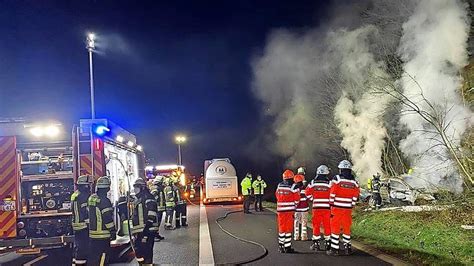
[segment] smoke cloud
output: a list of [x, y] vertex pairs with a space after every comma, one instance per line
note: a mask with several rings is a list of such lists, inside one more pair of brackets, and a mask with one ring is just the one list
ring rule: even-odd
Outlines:
[[[273, 131], [266, 136], [273, 135], [270, 145], [275, 153], [288, 158], [287, 165], [293, 167], [300, 165], [315, 166], [322, 163], [336, 165], [339, 160], [350, 157], [359, 176], [364, 180], [377, 172], [381, 171], [381, 155], [384, 145], [385, 129], [383, 123], [384, 110], [389, 101], [388, 97], [373, 96], [374, 85], [372, 80], [374, 76], [386, 75], [382, 62], [377, 61], [374, 51], [379, 48], [376, 40], [387, 40], [380, 33], [379, 28], [373, 25], [366, 25], [357, 17], [350, 13], [346, 15], [339, 13], [336, 20], [317, 28], [305, 31], [276, 30], [271, 34], [262, 56], [258, 57], [253, 63], [254, 75], [254, 92], [264, 105], [264, 112], [271, 122]], [[346, 23], [340, 20], [341, 16], [347, 18]], [[354, 27], [354, 23], [363, 25]], [[348, 157], [343, 149], [350, 153]]]
[[[314, 166], [325, 162], [334, 166], [340, 159], [351, 159], [359, 179], [363, 182], [372, 175], [383, 170], [382, 157], [389, 129], [398, 132], [391, 136], [394, 143], [399, 143], [405, 157], [415, 167], [415, 176], [422, 186], [433, 184], [459, 188], [460, 181], [459, 174], [443, 147], [435, 144], [439, 142], [435, 135], [426, 132], [431, 127], [416, 114], [407, 113], [390, 95], [381, 93], [400, 88], [413, 101], [423, 105], [420, 92], [439, 110], [444, 112], [449, 123], [447, 133], [454, 145], [459, 145], [462, 135], [472, 123], [472, 113], [462, 105], [459, 93], [461, 81], [459, 71], [467, 63], [466, 44], [469, 31], [469, 21], [465, 5], [459, 1], [443, 0], [422, 0], [418, 1], [358, 1], [336, 5], [331, 19], [316, 28], [308, 29], [279, 29], [272, 32], [262, 53], [252, 61], [254, 75], [253, 86], [254, 95], [262, 102], [263, 121], [270, 125], [270, 129], [263, 138], [274, 153], [287, 158], [287, 166], [295, 167], [299, 165]], [[456, 176], [454, 184], [445, 181], [445, 177]], [[402, 117], [394, 120], [393, 111]]]
[[[404, 69], [406, 73], [400, 81], [405, 95], [420, 106], [422, 110], [432, 114], [436, 112], [445, 116], [447, 136], [455, 147], [459, 146], [462, 136], [468, 127], [472, 126], [473, 116], [471, 111], [462, 104], [459, 91], [462, 81], [459, 72], [467, 63], [467, 43], [470, 23], [467, 11], [467, 5], [459, 1], [447, 0], [423, 0], [418, 3], [412, 16], [403, 25], [403, 33], [399, 49], [399, 54], [404, 62]], [[451, 188], [461, 189], [462, 181], [445, 147], [441, 143], [440, 137], [433, 133], [433, 126], [416, 114], [408, 112], [401, 116], [401, 121], [410, 131], [409, 135], [400, 143], [400, 147], [404, 154], [412, 161], [415, 177], [412, 181], [418, 186], [437, 185], [441, 184]], [[429, 106], [427, 101], [433, 105], [434, 109]]]

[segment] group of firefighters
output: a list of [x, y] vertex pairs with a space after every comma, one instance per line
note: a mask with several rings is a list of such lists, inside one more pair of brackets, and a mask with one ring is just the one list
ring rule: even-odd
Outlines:
[[[307, 220], [310, 202], [312, 202], [312, 225], [313, 229], [311, 249], [315, 250], [326, 251], [328, 255], [348, 255], [352, 253], [351, 240], [352, 209], [355, 205], [359, 197], [360, 191], [359, 185], [352, 173], [352, 165], [348, 160], [343, 160], [338, 165], [339, 173], [331, 178], [329, 168], [325, 165], [320, 165], [317, 169], [316, 177], [307, 184], [305, 178], [305, 168], [299, 167], [296, 176], [292, 170], [284, 170], [283, 175], [283, 181], [279, 183], [275, 193], [277, 201], [277, 213], [279, 237], [279, 252], [284, 253], [294, 253], [291, 242], [294, 233], [294, 240], [308, 240], [307, 231]], [[340, 244], [341, 234], [342, 228], [342, 249]], [[321, 226], [323, 230], [323, 237], [320, 231]]]
[[[73, 265], [104, 265], [108, 263], [111, 249], [111, 241], [116, 239], [116, 235], [126, 235], [126, 232], [132, 235], [132, 242], [137, 262], [141, 265], [153, 265], [153, 250], [154, 242], [165, 239], [159, 234], [159, 229], [164, 213], [165, 215], [165, 223], [164, 228], [168, 230], [188, 226], [186, 217], [187, 209], [185, 197], [187, 187], [179, 184], [179, 173], [173, 172], [171, 176], [158, 176], [148, 183], [143, 178], [138, 178], [133, 185], [134, 196], [122, 197], [117, 204], [117, 212], [121, 218], [121, 223], [115, 224], [113, 206], [107, 195], [110, 190], [111, 182], [110, 178], [106, 176], [98, 178], [95, 185], [95, 193], [91, 195], [92, 177], [85, 175], [77, 178], [77, 189], [71, 196], [73, 217], [72, 224], [75, 236], [73, 259]], [[131, 215], [129, 216], [129, 206], [131, 206]], [[128, 225], [132, 226], [129, 232]]]

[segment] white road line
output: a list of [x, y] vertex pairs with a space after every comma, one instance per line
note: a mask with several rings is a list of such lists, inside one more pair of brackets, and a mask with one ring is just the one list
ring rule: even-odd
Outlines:
[[206, 208], [201, 202], [200, 209], [200, 217], [199, 240], [199, 265], [215, 265], [210, 234], [208, 222]]
[[39, 261], [49, 256], [47, 255], [44, 255], [40, 256], [22, 265], [26, 266], [30, 266]]

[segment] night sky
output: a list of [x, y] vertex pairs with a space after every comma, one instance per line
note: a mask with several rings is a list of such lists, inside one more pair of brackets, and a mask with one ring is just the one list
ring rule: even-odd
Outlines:
[[55, 119], [70, 127], [80, 119], [90, 117], [87, 52], [85, 48], [85, 34], [91, 30], [98, 35], [97, 53], [94, 58], [97, 117], [110, 119], [136, 135], [139, 144], [143, 145], [148, 159], [157, 164], [175, 162], [177, 153], [173, 135], [179, 132], [185, 133], [190, 140], [183, 149], [183, 161], [195, 175], [202, 172], [203, 159], [230, 157], [238, 168], [240, 177], [247, 171], [273, 176], [282, 169], [284, 160], [270, 154], [248, 149], [247, 144], [255, 141], [261, 125], [261, 107], [252, 94], [251, 87], [252, 76], [251, 59], [263, 51], [268, 33], [277, 28], [301, 28], [313, 26], [321, 21], [327, 9], [326, 5], [315, 1], [80, 1], [0, 1], [0, 117], [22, 117], [34, 120]]

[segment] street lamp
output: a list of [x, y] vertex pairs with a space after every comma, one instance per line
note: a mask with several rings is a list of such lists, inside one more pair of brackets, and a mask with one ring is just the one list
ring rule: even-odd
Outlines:
[[176, 144], [178, 145], [178, 165], [182, 165], [182, 161], [181, 148], [181, 144], [183, 144], [187, 141], [186, 136], [182, 135], [179, 135], [175, 137]]
[[95, 120], [95, 111], [94, 90], [93, 69], [93, 53], [95, 50], [95, 41], [96, 37], [94, 33], [90, 33], [87, 35], [86, 44], [87, 42], [86, 49], [88, 50], [89, 56], [89, 61], [90, 87], [91, 107], [91, 118]]

